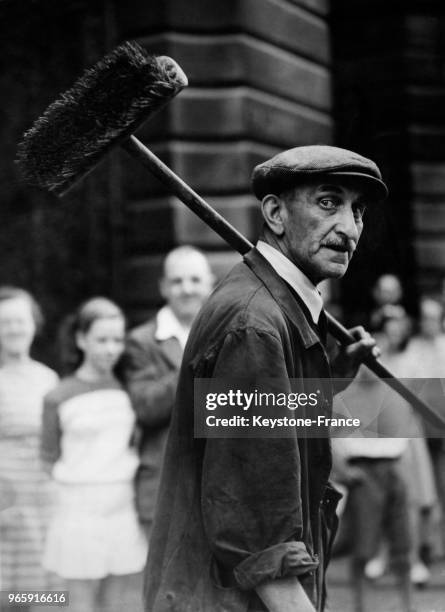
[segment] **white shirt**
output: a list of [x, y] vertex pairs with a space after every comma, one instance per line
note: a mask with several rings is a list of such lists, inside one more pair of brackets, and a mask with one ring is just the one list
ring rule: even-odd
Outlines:
[[434, 338], [428, 338], [421, 336], [414, 336], [410, 341], [404, 354], [404, 371], [400, 374], [407, 378], [438, 378], [443, 379], [445, 374], [445, 334], [441, 334]]
[[363, 437], [359, 438], [348, 437], [350, 438], [337, 438], [332, 440], [333, 449], [346, 459], [361, 457], [379, 459], [395, 459], [401, 456], [406, 449], [408, 444], [408, 438], [369, 438]]
[[289, 284], [299, 295], [309, 310], [314, 323], [317, 324], [323, 305], [323, 301], [320, 293], [316, 287], [298, 267], [282, 253], [272, 246], [260, 240], [256, 246], [257, 249], [275, 270], [279, 276]]
[[167, 304], [157, 312], [156, 319], [156, 324], [155, 339], [162, 341], [174, 337], [179, 341], [182, 349], [184, 349], [187, 341], [190, 330], [191, 329], [182, 325], [174, 314], [171, 308]]

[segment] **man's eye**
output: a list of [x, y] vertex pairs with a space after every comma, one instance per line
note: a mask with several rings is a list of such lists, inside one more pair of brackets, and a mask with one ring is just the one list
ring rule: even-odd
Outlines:
[[320, 205], [325, 209], [331, 209], [335, 208], [336, 204], [334, 200], [328, 198], [324, 198], [320, 200]]

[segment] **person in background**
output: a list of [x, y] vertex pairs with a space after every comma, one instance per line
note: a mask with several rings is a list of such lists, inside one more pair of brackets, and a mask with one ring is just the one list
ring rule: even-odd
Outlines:
[[[14, 287], [0, 287], [0, 496], [1, 500], [0, 523], [0, 546], [1, 550], [0, 589], [15, 591], [53, 588], [54, 584], [41, 565], [43, 543], [52, 501], [50, 480], [40, 464], [39, 457], [40, 427], [44, 395], [57, 384], [58, 378], [55, 372], [30, 357], [30, 350], [34, 337], [42, 322], [42, 316], [36, 301], [27, 291]], [[14, 608], [22, 611], [29, 610], [30, 606], [22, 605]]]
[[384, 317], [391, 315], [393, 308], [401, 303], [403, 296], [403, 291], [401, 283], [398, 277], [393, 274], [384, 274], [377, 279], [373, 289], [372, 294], [375, 304], [375, 308], [371, 311], [370, 320], [370, 329], [375, 330], [380, 329]]
[[407, 486], [401, 470], [401, 457], [406, 451], [408, 443], [407, 433], [410, 414], [409, 406], [362, 364], [355, 379], [349, 387], [334, 398], [334, 411], [342, 415], [346, 414], [360, 418], [361, 428], [357, 435], [334, 438], [332, 442], [335, 480], [347, 486], [352, 549], [351, 572], [356, 612], [370, 610], [367, 604], [368, 594], [366, 568], [379, 552], [382, 539], [389, 544], [389, 560], [396, 577], [401, 604], [400, 611], [412, 612], [412, 591], [410, 581], [410, 563], [411, 541]]
[[129, 609], [133, 612], [140, 609], [140, 573], [144, 566], [147, 549], [145, 538], [137, 519], [134, 502], [134, 478], [138, 465], [137, 453], [130, 445], [134, 424], [134, 415], [129, 398], [115, 375], [115, 368], [124, 350], [125, 332], [125, 321], [123, 313], [117, 305], [105, 298], [93, 298], [79, 308], [73, 324], [73, 335], [79, 356], [77, 369], [45, 397], [43, 419], [41, 453], [57, 485], [58, 499], [56, 510], [49, 529], [43, 559], [46, 569], [66, 579], [70, 595], [70, 611], [75, 612], [97, 612], [102, 602], [107, 611]]
[[211, 291], [214, 279], [208, 261], [202, 252], [191, 246], [181, 246], [168, 253], [163, 264], [163, 273], [160, 283], [160, 292], [166, 303], [151, 320], [132, 330], [128, 336], [126, 353], [124, 361], [124, 373], [128, 389], [137, 417], [141, 462], [136, 481], [136, 494], [138, 515], [149, 540], [150, 536], [163, 455], [170, 417], [175, 397], [178, 374], [183, 352], [193, 320]]
[[443, 322], [444, 316], [444, 310], [440, 301], [433, 297], [427, 296], [423, 296], [420, 301], [418, 329], [417, 333], [411, 339], [407, 349], [408, 353], [408, 357], [412, 364], [412, 372], [415, 368], [417, 372], [417, 377], [430, 378], [443, 377], [445, 358], [445, 335]]
[[[445, 337], [443, 322], [444, 316], [444, 309], [440, 300], [426, 295], [420, 298], [418, 329], [408, 344], [405, 363], [406, 364], [405, 377], [415, 379], [421, 386], [421, 396], [430, 406], [443, 415], [444, 411]], [[445, 447], [442, 434], [438, 434], [425, 419], [423, 424], [433, 465], [442, 518], [442, 524], [441, 537], [435, 538], [433, 555], [442, 555], [445, 549]]]
[[[433, 515], [438, 503], [434, 474], [421, 420], [416, 418], [417, 433], [408, 442], [406, 450], [401, 457], [401, 472], [407, 484], [409, 513], [412, 545], [411, 550], [411, 581], [417, 586], [425, 586], [430, 579], [430, 572], [420, 556], [421, 548], [426, 547], [431, 536]], [[412, 327], [412, 323], [405, 310], [400, 306], [394, 306], [392, 314], [384, 317], [380, 333], [376, 335], [376, 339], [382, 352], [381, 360], [388, 369], [401, 379], [415, 378], [416, 367], [411, 361], [408, 350]], [[383, 553], [371, 561], [365, 569], [369, 578], [377, 578], [385, 572], [387, 559], [383, 547]]]

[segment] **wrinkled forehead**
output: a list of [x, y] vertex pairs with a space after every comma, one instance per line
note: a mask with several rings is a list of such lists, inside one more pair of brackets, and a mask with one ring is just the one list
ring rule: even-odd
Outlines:
[[345, 197], [362, 202], [367, 205], [373, 203], [375, 199], [372, 192], [366, 183], [355, 177], [342, 177], [330, 175], [324, 175], [316, 177], [309, 178], [296, 182], [296, 184], [284, 192], [285, 195], [290, 195], [298, 198], [299, 194], [306, 193], [310, 193], [316, 195], [330, 194]]

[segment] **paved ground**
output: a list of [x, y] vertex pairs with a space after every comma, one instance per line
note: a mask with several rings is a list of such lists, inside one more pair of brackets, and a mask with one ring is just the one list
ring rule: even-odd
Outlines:
[[[352, 593], [348, 575], [348, 557], [343, 557], [332, 560], [328, 573], [330, 612], [353, 612]], [[415, 602], [417, 612], [445, 612], [445, 560], [435, 564], [431, 567], [432, 573], [432, 578], [429, 586], [424, 589], [415, 591]], [[389, 576], [383, 578], [373, 585], [369, 600], [369, 612], [401, 612], [400, 601], [395, 590], [395, 584], [393, 578]]]
[[[353, 612], [352, 592], [349, 582], [347, 557], [333, 559], [330, 565], [328, 575], [329, 596], [330, 612]], [[426, 588], [415, 592], [416, 612], [445, 612], [445, 560], [432, 566], [432, 577], [430, 585]], [[395, 591], [393, 578], [389, 576], [380, 580], [372, 589], [369, 599], [368, 612], [401, 612], [399, 600]], [[129, 581], [126, 589], [120, 589], [120, 593], [115, 593], [115, 598], [112, 605], [102, 607], [95, 612], [142, 612], [140, 595], [141, 589], [141, 578], [136, 576]], [[71, 607], [65, 608], [40, 606], [33, 608], [32, 612], [71, 612]], [[17, 608], [7, 606], [6, 608], [1, 608], [1, 612], [14, 612]]]

